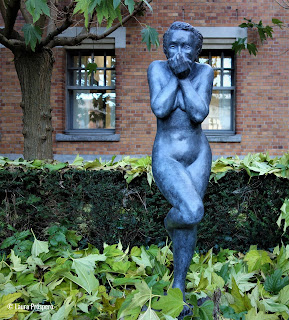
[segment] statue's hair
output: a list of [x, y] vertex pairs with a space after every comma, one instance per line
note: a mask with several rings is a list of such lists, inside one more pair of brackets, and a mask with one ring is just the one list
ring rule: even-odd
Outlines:
[[171, 25], [165, 33], [164, 32], [163, 39], [163, 50], [166, 56], [168, 57], [167, 52], [168, 41], [168, 37], [169, 33], [173, 30], [182, 30], [191, 32], [196, 40], [197, 55], [196, 58], [198, 57], [202, 49], [203, 39], [203, 37], [201, 33], [195, 28], [189, 24], [184, 22], [176, 21], [175, 22], [171, 24]]

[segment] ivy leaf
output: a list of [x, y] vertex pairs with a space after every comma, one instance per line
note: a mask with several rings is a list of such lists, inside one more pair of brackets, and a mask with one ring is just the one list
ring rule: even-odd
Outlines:
[[280, 303], [277, 303], [271, 299], [263, 299], [265, 300], [261, 300], [260, 303], [261, 304], [264, 306], [266, 311], [273, 312], [286, 312], [288, 316], [289, 311], [288, 307]]
[[39, 20], [40, 16], [43, 14], [47, 16], [50, 16], [50, 11], [46, 0], [26, 0], [25, 4], [26, 6], [26, 8], [32, 16], [33, 18], [33, 23], [34, 23]]
[[159, 300], [154, 302], [153, 302], [152, 306], [153, 308], [158, 310], [162, 310], [162, 313], [169, 315], [173, 317], [177, 317], [180, 314], [183, 309], [184, 303], [183, 299], [183, 295], [180, 289], [176, 288], [173, 288], [169, 289], [166, 296], [161, 296]]
[[16, 272], [20, 272], [26, 269], [27, 268], [27, 264], [21, 264], [21, 258], [19, 258], [19, 257], [15, 255], [13, 250], [11, 250], [10, 259], [13, 264], [13, 267], [12, 267]]
[[36, 44], [41, 41], [42, 32], [40, 28], [37, 26], [32, 25], [34, 24], [25, 24], [22, 29], [22, 30], [24, 33], [25, 42], [26, 46], [30, 45], [32, 51], [34, 52], [35, 50]]
[[132, 256], [132, 260], [137, 263], [137, 264], [141, 266], [143, 265], [145, 267], [151, 267], [151, 268], [153, 267], [150, 259], [150, 256], [149, 256], [144, 248], [145, 247], [141, 247], [142, 253], [141, 251], [141, 256], [140, 258], [135, 256]]
[[268, 263], [272, 265], [272, 261], [269, 256], [269, 255], [266, 251], [262, 250], [258, 250], [252, 249], [254, 250], [250, 250], [246, 255], [245, 254], [244, 261], [246, 261], [248, 265], [248, 271], [250, 272], [258, 270], [260, 270], [261, 266]]
[[76, 271], [87, 272], [87, 273], [94, 272], [95, 266], [95, 262], [98, 261], [105, 261], [107, 257], [103, 254], [91, 254], [87, 256], [82, 258], [73, 259], [72, 268], [76, 270]]
[[152, 307], [148, 307], [148, 309], [143, 314], [139, 316], [138, 320], [158, 320], [160, 319], [153, 309], [150, 308]]
[[279, 302], [285, 305], [289, 306], [289, 285], [286, 286], [282, 289], [281, 290], [279, 294], [278, 301], [279, 299]]
[[[20, 311], [21, 313], [21, 308], [19, 311], [13, 304], [13, 308], [9, 309], [6, 307], [11, 304], [17, 299], [21, 297], [22, 293], [13, 293], [11, 294], [5, 295], [1, 297], [0, 298], [0, 311], [1, 319], [10, 319], [15, 313]], [[23, 309], [22, 312], [24, 311]]]
[[245, 294], [242, 296], [241, 294], [234, 278], [232, 278], [232, 289], [231, 293], [234, 298], [234, 304], [229, 305], [233, 308], [236, 313], [240, 313], [251, 309], [252, 308], [249, 297]]
[[280, 318], [277, 315], [273, 314], [266, 314], [262, 311], [261, 311], [257, 313], [256, 309], [254, 308], [253, 308], [249, 310], [245, 317], [245, 320], [277, 320]]
[[203, 320], [213, 320], [213, 319], [214, 301], [205, 301], [199, 308], [200, 319]]
[[282, 270], [281, 269], [275, 270], [273, 274], [265, 278], [264, 286], [265, 290], [275, 295], [279, 293], [279, 291], [289, 284], [289, 280], [288, 276], [282, 278]]
[[277, 221], [277, 224], [279, 228], [281, 227], [281, 223], [283, 219], [284, 221], [283, 234], [285, 233], [287, 228], [289, 225], [289, 199], [285, 199], [285, 200], [280, 210], [281, 210], [281, 213]]
[[88, 273], [88, 272], [77, 269], [76, 272], [78, 275], [79, 276], [75, 276], [70, 273], [70, 272], [62, 274], [65, 276], [65, 277], [78, 285], [84, 289], [90, 294], [94, 293], [98, 288], [99, 286], [99, 282], [94, 275], [93, 272]]
[[146, 43], [148, 49], [150, 52], [151, 46], [151, 45], [155, 45], [157, 48], [159, 45], [159, 40], [157, 30], [147, 25], [146, 28], [142, 29], [141, 33], [142, 35], [142, 42]]
[[147, 301], [149, 301], [152, 297], [152, 290], [150, 289], [145, 281], [143, 281], [139, 283], [134, 284], [138, 292], [135, 294], [132, 300], [133, 307], [134, 306], [136, 306], [143, 307]]
[[37, 240], [34, 234], [33, 233], [34, 237], [34, 241], [32, 246], [32, 250], [31, 251], [32, 255], [37, 256], [42, 253], [48, 253], [49, 251], [48, 246], [48, 242], [46, 241], [41, 241]]

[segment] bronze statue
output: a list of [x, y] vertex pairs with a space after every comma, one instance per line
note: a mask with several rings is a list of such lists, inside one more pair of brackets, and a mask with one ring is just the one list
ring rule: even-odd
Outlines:
[[[187, 272], [193, 256], [197, 234], [197, 227], [204, 214], [203, 199], [210, 175], [212, 158], [210, 147], [206, 137], [201, 128], [201, 124], [208, 114], [212, 91], [212, 87], [214, 75], [213, 70], [208, 64], [197, 64], [196, 60], [202, 48], [202, 36], [192, 25], [182, 22], [174, 22], [164, 35], [163, 42], [164, 52], [168, 61], [153, 61], [148, 69], [148, 79], [150, 91], [151, 108], [157, 119], [157, 130], [152, 155], [152, 165], [154, 178], [158, 187], [172, 206], [165, 220], [165, 226], [173, 242], [174, 268], [174, 278], [173, 287], [181, 289], [185, 302], [185, 281]], [[187, 313], [185, 309], [183, 315]]]

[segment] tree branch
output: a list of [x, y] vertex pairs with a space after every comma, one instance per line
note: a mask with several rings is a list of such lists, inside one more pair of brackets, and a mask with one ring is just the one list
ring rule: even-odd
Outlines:
[[0, 0], [0, 11], [3, 18], [4, 23], [6, 23], [6, 6], [4, 0]]
[[17, 39], [8, 39], [5, 35], [5, 29], [1, 28], [3, 29], [0, 29], [0, 43], [12, 51], [13, 51], [17, 48], [25, 48], [25, 43], [24, 41], [19, 38], [21, 38], [19, 34], [17, 32], [13, 31], [14, 34], [15, 32], [15, 38], [20, 37]]
[[[61, 26], [59, 27], [55, 27], [57, 28], [50, 32], [49, 32], [46, 38], [41, 41], [38, 47], [42, 47], [46, 46], [52, 42], [57, 36], [70, 27], [73, 23], [72, 18], [73, 10], [75, 5], [74, 1], [70, 1], [72, 2], [64, 9], [66, 12], [66, 16], [65, 20]], [[50, 48], [55, 47], [49, 45]], [[52, 24], [52, 20], [50, 26], [50, 28]]]
[[286, 2], [283, 0], [281, 1], [285, 4], [282, 4], [276, 0], [274, 1], [277, 2], [279, 5], [285, 9], [289, 9], [289, 4], [286, 0]]
[[5, 35], [7, 39], [10, 39], [15, 23], [19, 9], [20, 9], [20, 4], [21, 0], [11, 0], [7, 2], [6, 12], [5, 27]]
[[22, 0], [20, 6], [20, 10], [24, 19], [27, 24], [31, 24], [33, 23], [33, 19], [29, 12], [27, 11], [24, 1]]
[[97, 34], [87, 33], [81, 33], [74, 37], [55, 37], [48, 45], [48, 47], [52, 48], [56, 46], [73, 46], [79, 44], [84, 40], [87, 39], [91, 39], [96, 41], [105, 38], [117, 29], [126, 23], [139, 12], [142, 10], [144, 3], [142, 0], [137, 6], [132, 13], [125, 17], [122, 21], [117, 23], [103, 33], [98, 35]]

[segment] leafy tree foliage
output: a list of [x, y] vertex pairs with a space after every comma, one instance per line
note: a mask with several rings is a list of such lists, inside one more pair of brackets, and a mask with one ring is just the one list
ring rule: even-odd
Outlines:
[[[137, 15], [143, 15], [146, 9], [152, 10], [151, 6], [147, 0], [136, 1], [132, 0], [69, 0], [65, 1], [51, 0], [0, 0], [0, 11], [5, 26], [0, 29], [0, 43], [13, 52], [14, 56], [14, 61], [22, 92], [22, 100], [21, 105], [23, 112], [24, 158], [29, 159], [49, 159], [53, 158], [52, 147], [52, 130], [50, 100], [51, 77], [54, 59], [51, 49], [57, 46], [75, 46], [87, 38], [96, 41], [106, 37]], [[157, 31], [143, 23], [142, 28], [142, 38], [149, 48], [153, 45], [159, 46]], [[67, 29], [76, 25], [84, 28], [73, 36], [64, 36], [63, 34]], [[94, 25], [107, 27], [102, 33], [96, 33], [91, 30]], [[24, 25], [19, 25], [24, 19]], [[93, 66], [89, 66], [91, 71]], [[23, 17], [18, 19], [19, 15]]]

